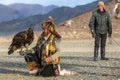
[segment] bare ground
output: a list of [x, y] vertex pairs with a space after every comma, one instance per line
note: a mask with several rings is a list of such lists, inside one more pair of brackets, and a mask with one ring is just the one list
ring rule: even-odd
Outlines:
[[[96, 62], [93, 61], [93, 40], [91, 39], [89, 40], [66, 40], [62, 41], [61, 50], [62, 48], [61, 57], [61, 66], [62, 70], [64, 67], [65, 69], [75, 71], [80, 73], [79, 75], [73, 76], [67, 76], [51, 77], [47, 77], [47, 78], [39, 76], [40, 77], [32, 76], [34, 75], [29, 75], [28, 72], [26, 64], [24, 58], [17, 53], [17, 52], [9, 56], [8, 54], [7, 56], [7, 49], [10, 43], [8, 42], [0, 42], [0, 76], [0, 80], [120, 80], [120, 48], [117, 44], [113, 42], [112, 44], [107, 44], [106, 55], [109, 59], [108, 61], [102, 61], [100, 60]], [[117, 39], [116, 39], [119, 44], [120, 41]], [[31, 45], [34, 46], [34, 45], [35, 44]]]

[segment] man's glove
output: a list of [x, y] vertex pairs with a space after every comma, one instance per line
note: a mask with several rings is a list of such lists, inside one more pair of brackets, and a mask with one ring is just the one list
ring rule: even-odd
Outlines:
[[41, 61], [41, 65], [43, 66], [47, 65], [47, 62], [45, 61]]
[[94, 30], [92, 29], [91, 31], [93, 39], [94, 38], [96, 37], [96, 34]]
[[95, 38], [96, 36], [96, 34], [94, 33], [92, 33], [92, 37]]

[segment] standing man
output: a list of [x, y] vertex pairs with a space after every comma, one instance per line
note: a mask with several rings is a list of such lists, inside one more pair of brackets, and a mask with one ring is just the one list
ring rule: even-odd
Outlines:
[[110, 18], [109, 13], [106, 11], [104, 2], [103, 1], [99, 1], [101, 2], [98, 2], [98, 8], [95, 12], [94, 11], [89, 23], [89, 27], [90, 27], [93, 38], [95, 38], [95, 42], [94, 53], [94, 61], [97, 61], [98, 59], [98, 54], [99, 46], [101, 46], [101, 60], [107, 60], [109, 59], [105, 57], [105, 49], [107, 36], [108, 33], [108, 37], [111, 37], [112, 33], [112, 26]]

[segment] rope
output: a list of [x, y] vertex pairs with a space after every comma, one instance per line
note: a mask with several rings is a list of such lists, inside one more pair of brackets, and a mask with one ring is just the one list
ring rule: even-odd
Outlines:
[[113, 42], [114, 41], [117, 45], [118, 46], [120, 47], [120, 44], [113, 38], [111, 38]]

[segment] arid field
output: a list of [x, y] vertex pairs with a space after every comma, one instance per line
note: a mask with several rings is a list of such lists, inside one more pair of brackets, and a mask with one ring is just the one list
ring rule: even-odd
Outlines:
[[[62, 40], [61, 45], [61, 68], [73, 71], [79, 72], [81, 74], [74, 76], [68, 76], [50, 77], [45, 78], [43, 77], [38, 77], [31, 75], [28, 74], [28, 70], [25, 62], [24, 57], [20, 56], [16, 51], [14, 54], [10, 55], [7, 54], [8, 48], [10, 44], [10, 42], [6, 42], [2, 41], [0, 43], [0, 80], [120, 80], [120, 47], [113, 41], [110, 45], [108, 40], [108, 43], [107, 41], [106, 53], [106, 57], [110, 58], [109, 59], [108, 61], [102, 61], [100, 60], [96, 62], [93, 61], [93, 49], [94, 43], [93, 39], [89, 39], [91, 40]], [[119, 43], [120, 43], [120, 39], [114, 39]], [[35, 45], [34, 42], [31, 46], [31, 47]]]

